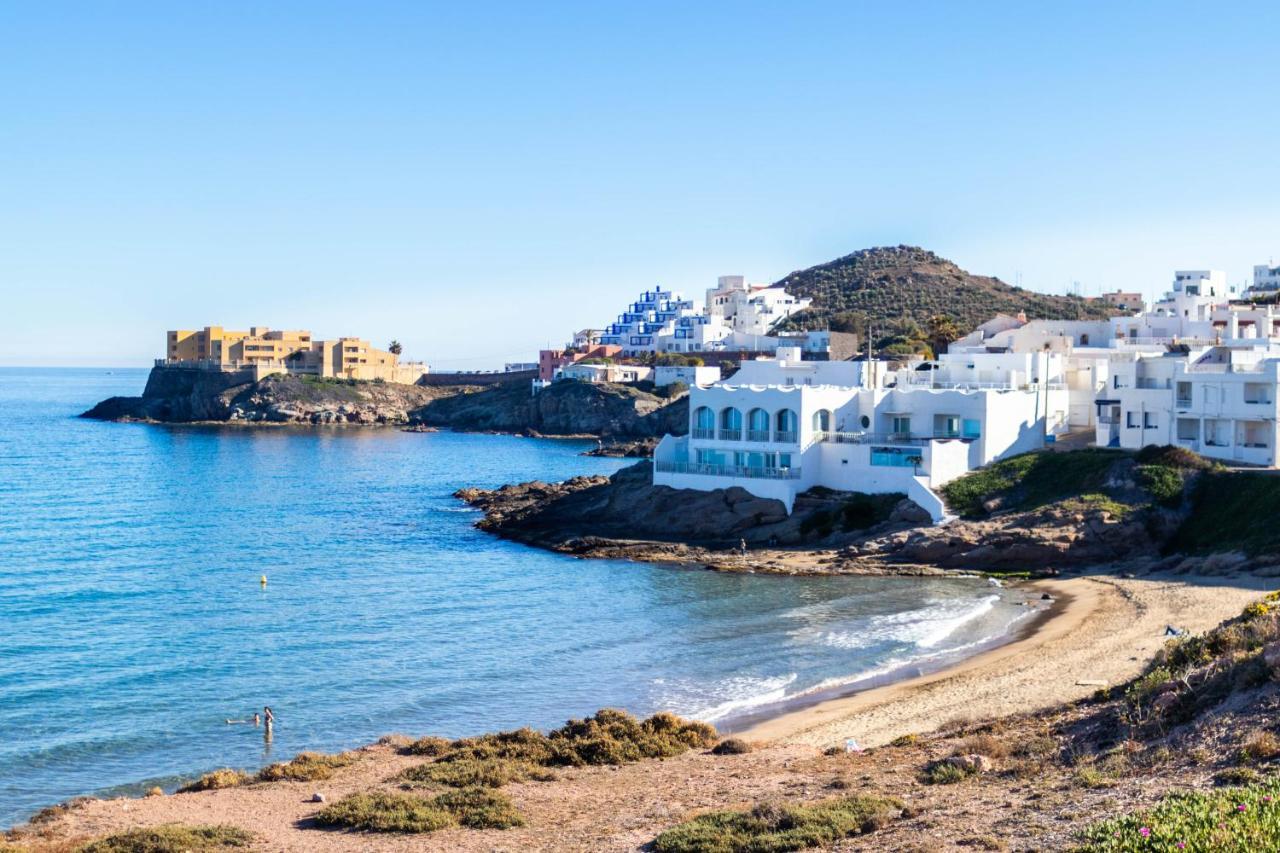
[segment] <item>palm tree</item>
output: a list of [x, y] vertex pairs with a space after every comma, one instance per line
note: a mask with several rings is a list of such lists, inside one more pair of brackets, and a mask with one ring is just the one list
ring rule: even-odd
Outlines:
[[398, 356], [402, 354], [402, 346], [398, 340], [392, 340], [388, 346], [388, 351], [392, 354]]
[[934, 352], [939, 353], [946, 351], [948, 345], [961, 336], [958, 328], [950, 317], [943, 315], [938, 315], [931, 318], [928, 323], [928, 340]]

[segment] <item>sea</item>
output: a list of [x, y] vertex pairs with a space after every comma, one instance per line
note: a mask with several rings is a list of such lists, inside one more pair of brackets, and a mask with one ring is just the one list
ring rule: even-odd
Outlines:
[[[0, 827], [19, 823], [43, 806], [81, 795], [132, 795], [156, 785], [169, 789], [220, 766], [251, 770], [306, 750], [336, 751], [393, 733], [455, 737], [526, 725], [549, 728], [611, 706], [643, 715], [666, 709], [731, 729], [804, 702], [933, 669], [1008, 639], [1034, 614], [1024, 594], [976, 578], [784, 577], [567, 557], [503, 540], [474, 529], [478, 514], [452, 495], [458, 488], [609, 473], [632, 461], [587, 457], [585, 442], [443, 432], [411, 433], [392, 428], [226, 427], [103, 423], [76, 416], [107, 396], [141, 394], [145, 369], [4, 368], [0, 370], [0, 733]], [[277, 717], [272, 737], [243, 722], [266, 705]]]

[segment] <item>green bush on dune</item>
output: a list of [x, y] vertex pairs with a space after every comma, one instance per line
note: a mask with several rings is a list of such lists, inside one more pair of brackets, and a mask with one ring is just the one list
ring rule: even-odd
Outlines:
[[253, 842], [252, 834], [236, 827], [223, 825], [205, 826], [201, 825], [191, 826], [171, 824], [137, 829], [107, 836], [84, 845], [76, 853], [209, 853], [220, 851], [250, 848]]
[[857, 796], [808, 804], [760, 805], [749, 811], [718, 811], [702, 815], [663, 832], [653, 841], [653, 849], [659, 853], [780, 853], [831, 844], [842, 839], [868, 833], [884, 826], [901, 812], [902, 803], [896, 799], [870, 796]]
[[524, 824], [523, 819], [508, 798], [496, 791], [481, 787], [448, 792], [431, 798], [410, 794], [379, 792], [352, 794], [326, 807], [315, 816], [316, 823], [321, 826], [372, 832], [424, 833], [455, 827], [506, 829]]

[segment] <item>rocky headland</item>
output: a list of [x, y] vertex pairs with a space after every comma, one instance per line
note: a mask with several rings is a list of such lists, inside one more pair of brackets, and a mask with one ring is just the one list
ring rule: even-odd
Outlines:
[[613, 441], [653, 442], [666, 432], [684, 433], [687, 422], [687, 397], [666, 397], [626, 385], [558, 382], [533, 396], [526, 380], [481, 387], [415, 385], [278, 375], [251, 382], [244, 373], [208, 371], [159, 366], [152, 370], [141, 397], [110, 397], [84, 413], [85, 417], [105, 420], [179, 423], [289, 424], [302, 425], [403, 425], [548, 436], [591, 436]]

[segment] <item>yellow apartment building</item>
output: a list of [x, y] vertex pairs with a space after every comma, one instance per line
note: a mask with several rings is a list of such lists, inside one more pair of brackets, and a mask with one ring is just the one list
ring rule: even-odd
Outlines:
[[169, 330], [166, 335], [166, 357], [161, 361], [166, 365], [218, 370], [252, 369], [256, 378], [275, 373], [397, 382], [411, 385], [429, 370], [422, 362], [401, 363], [396, 354], [373, 347], [368, 340], [352, 337], [343, 337], [333, 340], [313, 340], [311, 332], [303, 330], [272, 330], [266, 327], [251, 327], [248, 331], [228, 330], [220, 326], [208, 326], [201, 330]]

